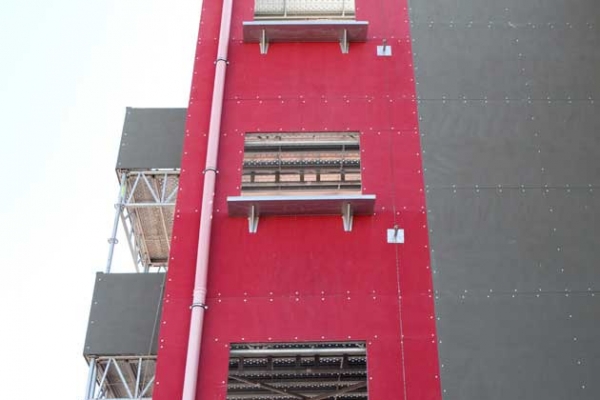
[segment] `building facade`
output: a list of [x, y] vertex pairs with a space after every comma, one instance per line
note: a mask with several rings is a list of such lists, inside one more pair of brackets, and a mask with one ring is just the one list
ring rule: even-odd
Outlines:
[[[252, 382], [277, 386], [277, 379], [290, 380], [290, 375], [239, 373], [250, 384], [236, 379], [231, 346], [265, 349], [263, 355], [277, 357], [277, 348], [293, 348], [296, 343], [328, 342], [333, 347], [357, 341], [366, 347], [368, 374], [352, 379], [353, 385], [367, 379], [369, 398], [381, 398], [408, 392], [439, 396], [436, 338], [426, 222], [425, 199], [407, 8], [395, 1], [347, 3], [346, 15], [338, 7], [343, 2], [301, 2], [284, 16], [280, 9], [266, 7], [279, 2], [256, 2], [266, 9], [256, 9], [253, 1], [238, 1], [233, 4], [220, 134], [208, 274], [208, 289], [198, 379], [198, 399], [222, 396], [252, 391]], [[203, 177], [213, 173], [205, 163], [209, 130], [222, 2], [205, 2], [185, 137], [182, 169], [163, 314], [155, 399], [180, 398], [189, 331], [190, 295], [193, 290]], [[329, 386], [314, 384], [322, 379], [305, 375], [307, 358], [290, 373], [308, 386], [291, 385], [287, 390], [315, 396], [349, 387], [335, 384], [339, 367], [323, 364], [331, 373]], [[387, 233], [395, 227], [407, 233], [405, 243], [388, 243]], [[258, 217], [256, 233], [250, 233], [248, 218], [254, 206]], [[378, 56], [376, 48], [386, 41], [393, 56]], [[351, 232], [343, 222], [344, 207], [350, 207]], [[292, 349], [275, 369], [285, 367]], [[349, 35], [349, 44], [339, 43], [344, 34]], [[355, 390], [366, 398], [366, 386]], [[330, 3], [330, 10], [312, 6]], [[262, 47], [258, 39], [264, 34], [268, 37]], [[264, 398], [270, 393], [263, 388], [260, 395]], [[284, 395], [270, 391], [275, 399]], [[332, 19], [320, 19], [328, 12]]]
[[[564, 1], [461, 0], [450, 3], [419, 0], [357, 0], [307, 1], [226, 0], [204, 2], [188, 110], [128, 110], [118, 168], [122, 188], [115, 227], [120, 219], [128, 229], [132, 253], [142, 272], [165, 269], [167, 273], [131, 275], [131, 285], [112, 274], [99, 274], [85, 354], [91, 365], [87, 398], [220, 399], [505, 399], [596, 399], [600, 391], [593, 377], [600, 363], [597, 243], [600, 239], [598, 104], [600, 98], [598, 4], [587, 0], [572, 8]], [[119, 302], [130, 304], [131, 317], [111, 317]]]

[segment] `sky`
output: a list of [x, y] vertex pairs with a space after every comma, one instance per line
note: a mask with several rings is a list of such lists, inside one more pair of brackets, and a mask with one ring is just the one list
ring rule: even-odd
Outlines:
[[[202, 0], [108, 0], [92, 1], [70, 0], [2, 0], [0, 6], [0, 168], [4, 172], [0, 181], [0, 250], [2, 265], [0, 280], [0, 382], [2, 399], [42, 398], [46, 400], [83, 399], [88, 368], [82, 355], [95, 273], [104, 270], [118, 189], [115, 166], [126, 107], [187, 107]], [[124, 240], [117, 246], [116, 269], [134, 272]]]

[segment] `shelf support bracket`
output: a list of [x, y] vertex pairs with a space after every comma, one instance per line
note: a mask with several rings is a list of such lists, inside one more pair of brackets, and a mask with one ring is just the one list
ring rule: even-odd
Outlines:
[[266, 31], [265, 29], [262, 29], [261, 33], [261, 37], [259, 45], [260, 45], [260, 53], [264, 55], [265, 54], [267, 54], [268, 50], [269, 44]]
[[342, 207], [342, 215], [344, 230], [345, 232], [349, 232], [352, 231], [353, 218], [353, 214], [352, 205], [349, 203], [345, 203]]
[[348, 34], [348, 30], [346, 29], [344, 29], [342, 33], [342, 38], [341, 36], [340, 43], [341, 51], [344, 55], [345, 54], [349, 53], [349, 47]]
[[250, 207], [248, 219], [249, 225], [249, 233], [256, 233], [258, 228], [259, 217], [255, 204]]

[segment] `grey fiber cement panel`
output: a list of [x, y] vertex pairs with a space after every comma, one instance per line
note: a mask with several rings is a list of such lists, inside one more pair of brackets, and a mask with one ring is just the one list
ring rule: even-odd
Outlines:
[[600, 53], [598, 49], [600, 42], [600, 14], [596, 14], [596, 25], [588, 24], [569, 25], [561, 24], [540, 25], [535, 27], [526, 27], [517, 29], [517, 46], [521, 59], [522, 72], [526, 79], [527, 91], [528, 96], [535, 99], [566, 100], [586, 100], [600, 97]]
[[475, 27], [467, 28], [454, 25], [437, 25], [416, 25], [411, 29], [414, 42], [413, 51], [418, 99], [425, 99], [506, 99], [504, 98], [518, 99], [527, 97], [526, 80], [522, 70], [520, 52], [516, 43], [517, 33], [514, 29], [503, 27]]
[[420, 131], [422, 140], [426, 184], [430, 187], [495, 187], [499, 186], [552, 187], [556, 186], [578, 188], [600, 185], [600, 132], [600, 101], [541, 101], [419, 100]]
[[419, 99], [517, 99], [586, 100], [600, 97], [600, 54], [597, 50], [600, 39], [600, 22], [598, 26], [585, 24], [581, 26], [553, 25], [512, 27], [506, 24], [484, 25], [430, 24], [415, 24], [412, 29], [414, 44], [414, 63]]
[[533, 107], [533, 115], [535, 119], [535, 128], [539, 135], [541, 164], [543, 169], [542, 178], [542, 185], [550, 187], [581, 187], [600, 186], [600, 102], [592, 101], [573, 101], [571, 102], [534, 102]]
[[428, 203], [431, 258], [434, 281], [434, 288], [438, 294], [461, 295], [466, 293], [511, 292], [516, 289], [530, 291], [541, 284], [535, 279], [544, 272], [539, 270], [538, 256], [548, 235], [549, 226], [543, 227], [536, 222], [542, 220], [539, 206], [542, 196], [539, 190], [522, 193], [518, 191], [504, 189], [500, 190], [488, 189], [470, 190], [438, 189], [428, 191]]
[[422, 136], [424, 171], [428, 187], [441, 187], [510, 186], [539, 186], [541, 181], [541, 159], [539, 151], [539, 137], [533, 127], [535, 123], [532, 119], [532, 109], [526, 101], [440, 101], [419, 100], [420, 132]]
[[596, 384], [600, 363], [599, 285], [600, 201], [598, 184], [600, 179], [599, 112], [596, 104], [600, 95], [600, 2], [593, 0], [570, 1], [564, 0], [410, 0], [410, 9], [427, 197], [443, 396], [445, 400], [514, 399], [600, 399], [600, 385]]
[[160, 322], [165, 274], [161, 273], [131, 274], [110, 274], [98, 273], [93, 296], [84, 351], [85, 356], [155, 355], [157, 350], [158, 327]]
[[549, 293], [539, 294], [494, 294], [489, 295], [441, 296], [437, 299], [439, 348], [444, 400], [496, 400], [517, 399], [540, 400], [563, 400], [567, 399], [590, 400], [600, 398], [600, 387], [596, 375], [600, 369], [600, 348], [597, 341], [600, 336], [600, 326], [597, 322], [597, 317], [600, 312], [600, 294], [587, 293], [577, 294]]
[[524, 24], [569, 23], [576, 25], [597, 22], [600, 14], [600, 2], [593, 0], [579, 0], [575, 2], [571, 0], [456, 0], [452, 1], [442, 0], [409, 0], [412, 23], [447, 22], [453, 21], [458, 23], [469, 22], [478, 23], [492, 21], [496, 23], [505, 23], [510, 22], [516, 26]]
[[600, 269], [598, 265], [598, 244], [600, 240], [600, 195], [588, 189], [571, 190], [557, 189], [430, 189], [428, 195], [430, 242], [435, 291], [440, 294], [488, 293], [492, 292], [517, 293], [559, 292], [600, 290]]
[[137, 170], [160, 169], [176, 169], [180, 167], [187, 113], [187, 109], [179, 108], [165, 108], [145, 109], [127, 108], [116, 169]]
[[[546, 199], [548, 208], [543, 210], [544, 218], [551, 226], [551, 234], [546, 244], [547, 251], [542, 254], [542, 262], [549, 270], [554, 271], [561, 276], [559, 283], [564, 284], [564, 288], [556, 285], [557, 290], [572, 291], [589, 291], [600, 290], [600, 253], [599, 249], [600, 239], [600, 191], [591, 188], [587, 189], [544, 189], [544, 195]], [[598, 345], [600, 348], [600, 336]]]

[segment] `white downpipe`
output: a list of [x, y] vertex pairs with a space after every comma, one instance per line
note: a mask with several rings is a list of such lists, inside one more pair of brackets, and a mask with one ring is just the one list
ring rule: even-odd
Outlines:
[[232, 10], [232, 0], [223, 0], [223, 4], [217, 55], [209, 128], [205, 173], [201, 209], [201, 218], [200, 223], [194, 287], [187, 355], [182, 400], [196, 400], [197, 382], [205, 306], [210, 239], [211, 234], [214, 194], [223, 100]]

